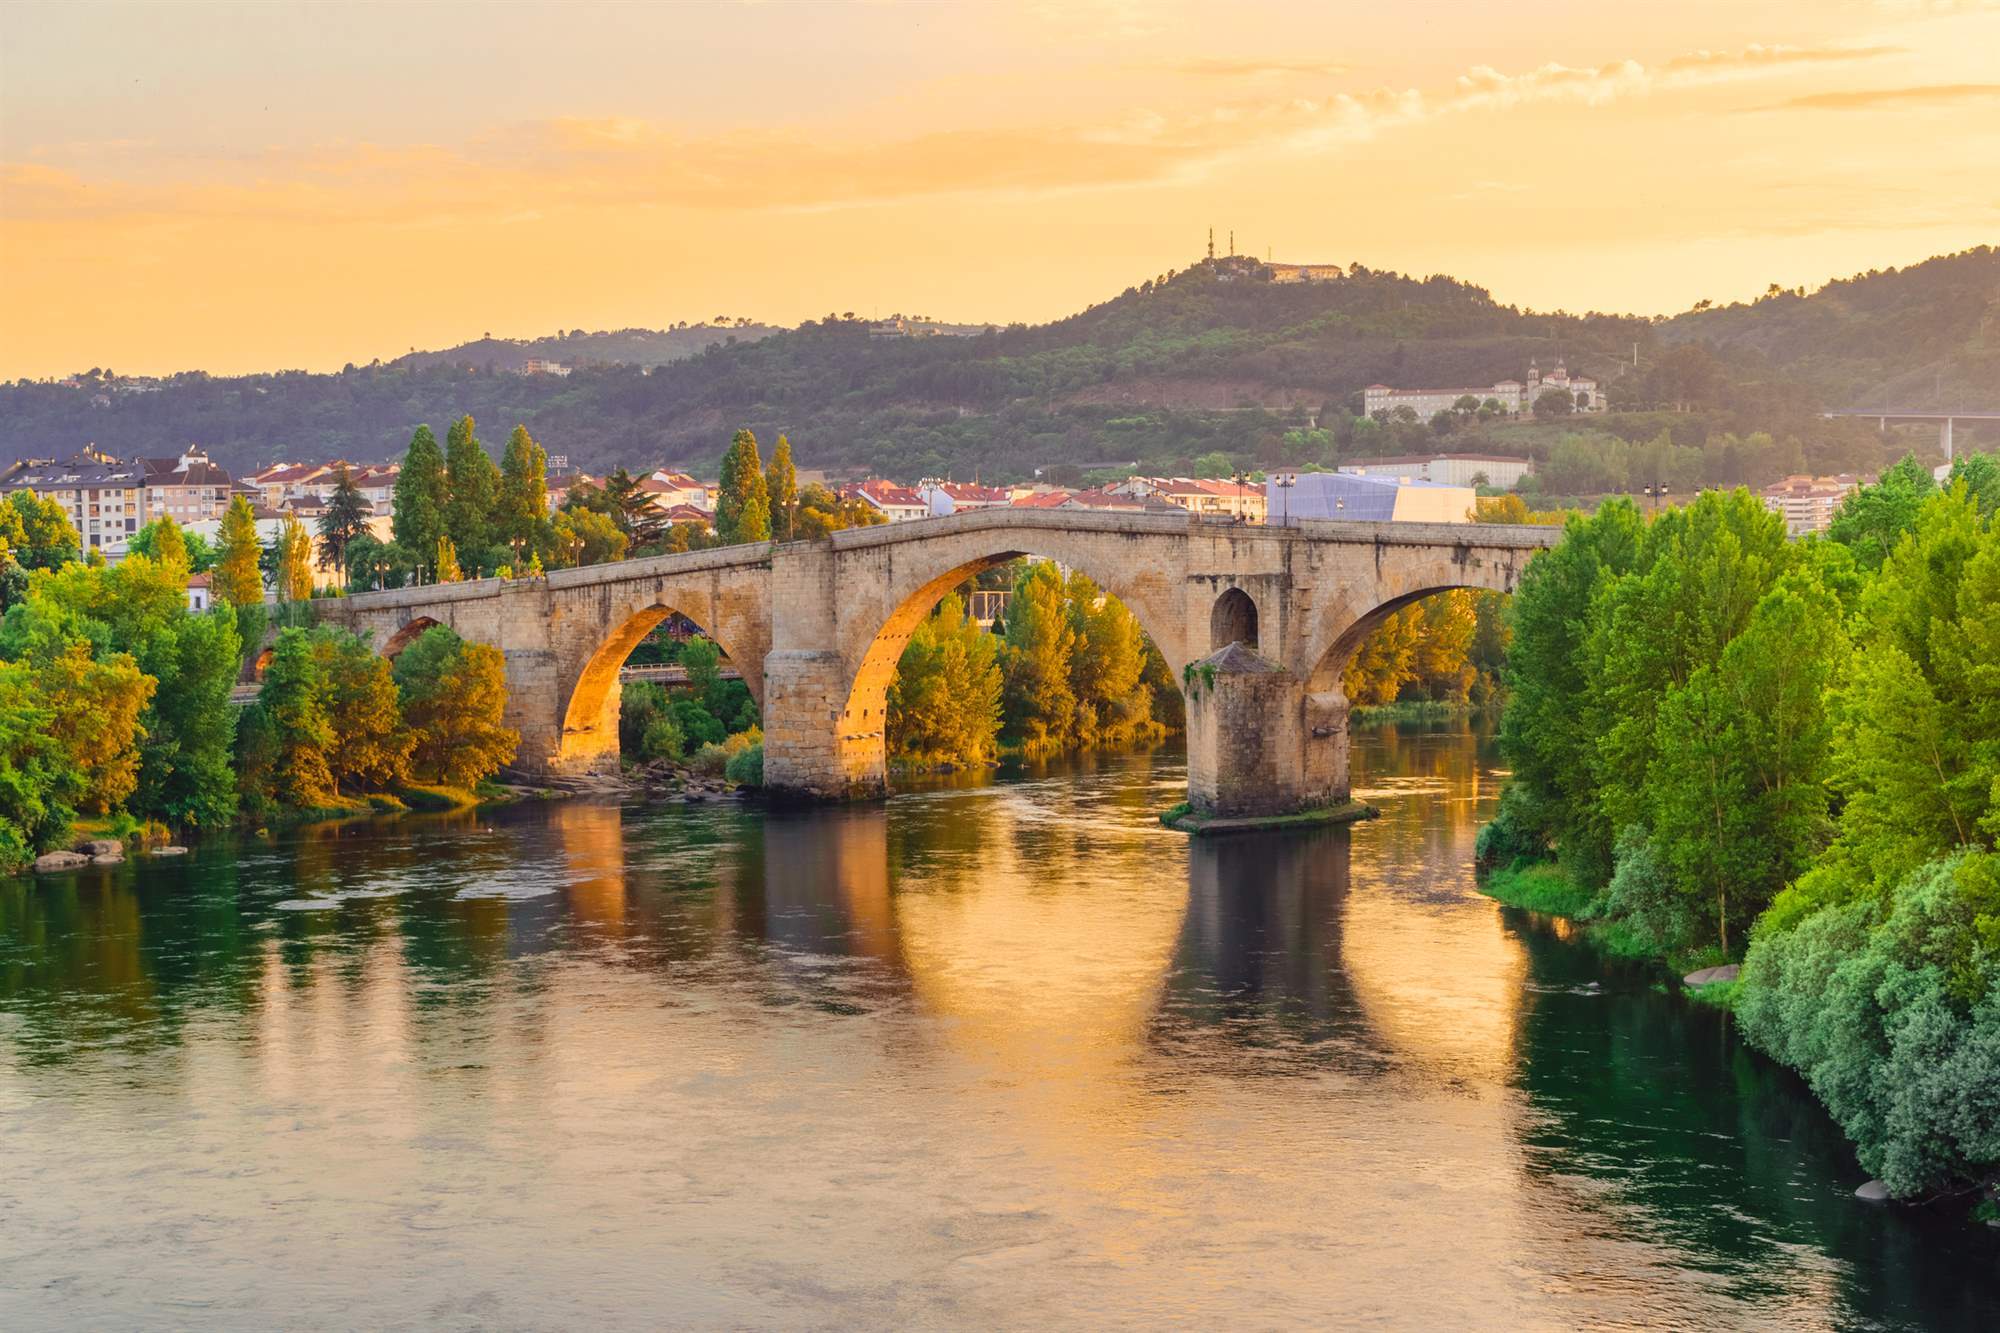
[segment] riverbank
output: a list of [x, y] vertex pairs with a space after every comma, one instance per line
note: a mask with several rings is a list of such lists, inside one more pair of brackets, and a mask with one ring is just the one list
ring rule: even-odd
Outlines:
[[1424, 700], [1409, 700], [1380, 705], [1360, 705], [1350, 709], [1349, 720], [1357, 725], [1412, 722], [1441, 722], [1465, 718], [1485, 709], [1466, 701]]
[[[1597, 919], [1591, 910], [1598, 894], [1573, 880], [1558, 862], [1519, 862], [1479, 874], [1475, 881], [1480, 892], [1501, 904], [1560, 919], [1610, 956], [1629, 961], [1654, 961], [1680, 979], [1696, 971], [1738, 961], [1713, 948], [1690, 953], [1663, 950], [1627, 923]], [[1735, 993], [1734, 981], [1682, 987], [1688, 994], [1712, 1005]]]

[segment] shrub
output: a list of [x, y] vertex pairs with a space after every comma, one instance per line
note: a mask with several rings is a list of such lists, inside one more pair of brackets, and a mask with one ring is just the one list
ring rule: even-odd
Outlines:
[[677, 722], [671, 715], [662, 713], [655, 716], [646, 727], [638, 749], [639, 757], [647, 761], [662, 759], [679, 760], [684, 750], [685, 740]]
[[1674, 953], [1686, 950], [1700, 940], [1702, 924], [1689, 897], [1681, 892], [1673, 876], [1662, 864], [1645, 829], [1635, 826], [1622, 831], [1616, 844], [1614, 873], [1607, 887], [1594, 899], [1588, 915], [1615, 920], [1629, 928], [1640, 943], [1653, 952]]
[[763, 745], [759, 743], [744, 749], [727, 760], [723, 772], [729, 781], [744, 786], [757, 787], [763, 784]]
[[1898, 883], [1887, 909], [1872, 897], [1820, 909], [1789, 932], [1760, 931], [1753, 940], [1736, 998], [1736, 1015], [1748, 1040], [1802, 1072], [1856, 1146], [1861, 1163], [1902, 1197], [1976, 1179], [2000, 1165], [2000, 947], [2000, 858], [1991, 853], [1967, 853], [1927, 864]]
[[1527, 861], [1547, 860], [1552, 850], [1524, 808], [1531, 798], [1523, 787], [1511, 784], [1504, 790], [1494, 818], [1480, 828], [1475, 843], [1475, 866], [1482, 871]]

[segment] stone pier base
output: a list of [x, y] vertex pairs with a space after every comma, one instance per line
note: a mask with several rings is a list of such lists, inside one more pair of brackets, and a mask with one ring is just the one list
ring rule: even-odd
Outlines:
[[878, 797], [886, 794], [886, 751], [882, 717], [857, 719], [847, 716], [849, 692], [841, 656], [831, 651], [775, 650], [765, 657], [764, 748], [764, 786], [773, 799], [839, 800]]

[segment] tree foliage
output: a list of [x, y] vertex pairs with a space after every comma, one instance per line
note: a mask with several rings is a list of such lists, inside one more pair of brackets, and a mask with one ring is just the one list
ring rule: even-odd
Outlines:
[[716, 502], [715, 531], [725, 545], [768, 540], [771, 535], [771, 512], [767, 484], [754, 434], [748, 430], [738, 430], [722, 460]]
[[428, 424], [416, 427], [399, 471], [392, 499], [392, 530], [395, 543], [407, 551], [427, 554], [436, 550], [438, 538], [443, 535], [448, 496], [445, 458]]
[[497, 648], [464, 640], [442, 625], [427, 630], [397, 656], [393, 676], [400, 698], [404, 725], [414, 734], [409, 766], [417, 780], [468, 789], [493, 774], [514, 757], [520, 734], [504, 725], [506, 691], [504, 658]]

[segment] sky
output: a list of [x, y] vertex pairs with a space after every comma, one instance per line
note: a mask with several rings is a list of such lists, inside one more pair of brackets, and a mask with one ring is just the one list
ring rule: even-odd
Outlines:
[[1201, 256], [1208, 231], [1256, 256], [1454, 275], [1532, 308], [1667, 313], [2000, 241], [2000, 0], [1519, 0], [1515, 3], [1037, 0], [1020, 3], [428, 4], [16, 4], [0, 8], [0, 378], [49, 377], [101, 365], [125, 373], [328, 369], [466, 341], [740, 316], [788, 324], [834, 311], [997, 322], [1054, 320]]

